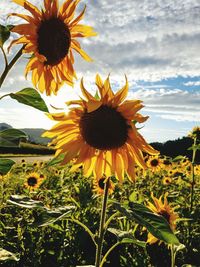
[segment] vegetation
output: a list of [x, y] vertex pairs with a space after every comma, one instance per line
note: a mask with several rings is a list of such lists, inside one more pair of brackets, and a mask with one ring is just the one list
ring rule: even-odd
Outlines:
[[11, 147], [1, 147], [0, 145], [0, 154], [21, 154], [28, 155], [26, 154], [37, 155], [47, 155], [54, 154], [55, 152], [55, 150], [51, 147], [50, 147], [43, 145], [33, 144], [24, 142], [20, 142], [20, 144], [19, 146]]
[[[91, 238], [81, 223], [85, 224], [92, 232], [97, 234], [101, 204], [100, 185], [94, 185], [92, 178], [83, 178], [81, 167], [74, 173], [69, 172], [72, 163], [65, 166], [60, 166], [56, 164], [55, 160], [50, 162], [35, 162], [29, 165], [24, 158], [20, 164], [13, 165], [9, 173], [1, 177], [1, 222], [0, 226], [1, 240], [0, 245], [4, 250], [6, 260], [2, 262], [4, 267], [19, 266], [29, 267], [38, 266], [64, 266], [73, 267], [80, 265], [92, 264], [94, 262], [95, 248]], [[176, 263], [178, 267], [188, 263], [192, 266], [200, 266], [200, 260], [199, 256], [200, 250], [199, 240], [200, 224], [200, 209], [199, 205], [200, 197], [200, 165], [195, 165], [194, 201], [192, 213], [190, 204], [192, 180], [191, 173], [191, 162], [185, 158], [180, 157], [173, 160], [168, 158], [170, 164], [164, 165], [164, 159], [160, 159], [158, 169], [150, 169], [144, 172], [138, 167], [136, 183], [131, 183], [126, 179], [122, 186], [112, 176], [112, 181], [115, 185], [114, 192], [109, 195], [108, 210], [108, 216], [116, 211], [113, 202], [128, 204], [130, 209], [132, 203], [142, 203], [146, 205], [148, 200], [152, 203], [151, 192], [158, 197], [168, 192], [168, 202], [174, 207], [180, 218], [177, 222], [176, 234], [182, 245], [176, 255]], [[133, 242], [127, 244], [123, 242], [110, 253], [103, 267], [152, 266], [170, 266], [170, 253], [166, 244], [157, 242], [152, 245], [143, 243], [147, 238], [147, 231], [137, 224], [135, 220], [129, 219], [121, 214], [110, 220], [109, 229], [105, 235], [104, 252], [113, 245], [122, 233], [134, 237]], [[27, 183], [30, 177], [36, 177], [35, 184]], [[119, 229], [117, 234], [111, 229]]]

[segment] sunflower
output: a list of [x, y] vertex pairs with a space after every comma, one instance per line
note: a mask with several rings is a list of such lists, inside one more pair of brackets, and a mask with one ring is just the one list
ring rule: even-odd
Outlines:
[[173, 180], [169, 177], [164, 177], [163, 180], [163, 185], [169, 185], [172, 181]]
[[162, 162], [164, 168], [168, 170], [168, 169], [172, 168], [172, 162], [170, 158], [166, 157], [165, 156]]
[[[163, 216], [170, 226], [171, 230], [174, 231], [175, 231], [176, 225], [176, 221], [179, 217], [178, 216], [174, 211], [174, 208], [171, 207], [167, 200], [168, 193], [165, 193], [164, 198], [164, 202], [162, 202], [162, 195], [159, 199], [155, 197], [154, 196], [152, 192], [151, 197], [155, 203], [153, 204], [150, 202], [147, 203], [147, 207], [153, 212], [156, 214]], [[152, 244], [158, 241], [159, 240], [150, 233], [148, 233], [148, 236], [147, 243]]]
[[[103, 195], [104, 191], [105, 184], [107, 180], [105, 177], [100, 178], [99, 180], [95, 179], [93, 181], [93, 192], [97, 194], [98, 195]], [[109, 179], [109, 184], [108, 193], [111, 193], [109, 194], [113, 193], [115, 187], [112, 181], [110, 180]]]
[[147, 161], [147, 165], [151, 170], [152, 172], [156, 172], [160, 171], [160, 170], [163, 165], [162, 161], [157, 155], [155, 156], [150, 156]]
[[113, 92], [110, 85], [109, 76], [104, 83], [97, 73], [96, 80], [96, 84], [100, 95], [98, 99], [92, 96], [84, 87], [82, 78], [80, 86], [85, 99], [67, 102], [68, 105], [77, 105], [70, 108], [69, 114], [61, 113], [47, 115], [52, 119], [59, 122], [50, 130], [43, 134], [44, 137], [54, 138], [52, 142], [56, 149], [56, 155], [64, 154], [63, 164], [69, 162], [72, 158], [76, 157], [72, 170], [74, 170], [82, 165], [84, 175], [88, 177], [93, 173], [94, 177], [98, 180], [104, 176], [109, 177], [114, 174], [118, 180], [122, 183], [125, 172], [131, 180], [135, 181], [135, 163], [143, 168], [147, 168], [143, 158], [143, 151], [152, 154], [159, 153], [151, 147], [138, 132], [135, 124], [144, 122], [149, 117], [143, 117], [141, 114], [137, 113], [143, 106], [140, 100], [128, 100], [124, 101], [128, 92], [128, 84], [127, 79], [124, 87], [115, 94]]
[[31, 173], [27, 176], [26, 181], [24, 185], [27, 188], [31, 190], [33, 190], [39, 187], [42, 181], [41, 177], [40, 179], [40, 174], [36, 173], [37, 172], [33, 172]]
[[196, 139], [200, 141], [200, 126], [195, 126], [192, 130], [192, 131], [187, 135], [193, 139]]
[[73, 79], [77, 77], [73, 67], [74, 61], [73, 50], [77, 51], [86, 61], [91, 61], [91, 59], [82, 49], [79, 43], [76, 39], [78, 37], [88, 37], [97, 35], [93, 30], [92, 27], [79, 24], [84, 15], [86, 7], [83, 10], [76, 18], [74, 17], [76, 8], [80, 0], [65, 0], [61, 7], [59, 8], [58, 0], [44, 0], [44, 9], [40, 10], [35, 6], [25, 0], [14, 0], [12, 1], [22, 6], [31, 13], [31, 16], [16, 13], [12, 13], [9, 15], [17, 16], [27, 21], [27, 23], [18, 25], [11, 30], [23, 36], [11, 42], [10, 48], [14, 44], [23, 44], [24, 46], [23, 53], [30, 53], [31, 55], [30, 59], [26, 67], [25, 74], [27, 77], [28, 72], [32, 70], [32, 81], [34, 85], [42, 94], [45, 90], [47, 95], [56, 94], [63, 82], [65, 82], [71, 86], [73, 86]]

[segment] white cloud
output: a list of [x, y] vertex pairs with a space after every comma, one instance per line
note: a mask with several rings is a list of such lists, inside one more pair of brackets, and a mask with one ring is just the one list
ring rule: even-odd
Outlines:
[[130, 92], [129, 95], [130, 98], [143, 99], [145, 107], [144, 109], [146, 113], [152, 112], [158, 117], [165, 119], [169, 119], [177, 121], [181, 121], [200, 122], [200, 92], [191, 92], [178, 89], [170, 89], [162, 88], [160, 89], [149, 89], [151, 90], [143, 89], [138, 89], [140, 90]]
[[[96, 90], [94, 83], [96, 73], [100, 73], [104, 78], [111, 72], [111, 80], [114, 90], [121, 88], [124, 83], [124, 74], [126, 73], [128, 78], [131, 90], [129, 94], [129, 98], [138, 98], [143, 100], [145, 105], [144, 112], [150, 112], [161, 119], [166, 120], [195, 122], [199, 120], [200, 116], [200, 93], [184, 91], [165, 85], [164, 79], [179, 76], [189, 77], [199, 76], [199, 69], [200, 55], [199, 51], [200, 43], [200, 4], [199, 0], [158, 0], [154, 1], [142, 0], [120, 0], [116, 1], [104, 0], [81, 0], [78, 11], [82, 9], [85, 3], [87, 4], [86, 14], [82, 24], [92, 25], [98, 33], [98, 36], [83, 40], [80, 39], [80, 42], [86, 52], [94, 59], [93, 63], [86, 62], [78, 55], [75, 56], [75, 67], [78, 78], [84, 77], [86, 87], [94, 94]], [[30, 76], [26, 82], [23, 77], [24, 69], [28, 59], [23, 59], [18, 62], [10, 73], [5, 83], [1, 89], [1, 92], [15, 92], [25, 87], [32, 86]], [[62, 88], [57, 97], [48, 98], [43, 96], [48, 103], [61, 108], [65, 106], [64, 102], [70, 99], [77, 98], [80, 94], [79, 79], [75, 85], [75, 91], [66, 86]], [[7, 14], [11, 12], [24, 13], [23, 8], [14, 3], [10, 0], [0, 0], [0, 24], [21, 23], [20, 19], [12, 17], [7, 19]], [[1, 109], [0, 119], [4, 121], [9, 120], [13, 122], [16, 126], [26, 123], [31, 124], [26, 114], [31, 114], [28, 107], [22, 109], [28, 113], [12, 108], [16, 106], [14, 101], [12, 105], [7, 113]], [[159, 85], [152, 84], [143, 88], [137, 84], [141, 81], [161, 81]], [[32, 123], [38, 127], [41, 125], [39, 117], [42, 115], [38, 116]], [[43, 1], [35, 0], [30, 0], [30, 2], [40, 7]], [[200, 82], [190, 82], [183, 84], [189, 86], [199, 86]], [[14, 55], [19, 47], [12, 48], [9, 59]], [[0, 65], [0, 72], [4, 68]], [[0, 61], [3, 62], [2, 56], [0, 56]], [[16, 38], [13, 34], [11, 39]], [[167, 135], [170, 136], [170, 129]], [[41, 122], [45, 124], [41, 117]], [[2, 105], [6, 106], [5, 101]], [[24, 115], [20, 116], [21, 111]]]
[[[80, 41], [87, 52], [92, 56], [95, 61], [91, 64], [84, 62], [80, 57], [76, 57], [76, 69], [78, 73], [88, 71], [92, 73], [101, 72], [105, 74], [111, 72], [118, 74], [126, 73], [136, 80], [146, 80], [153, 81], [160, 80], [164, 78], [175, 77], [179, 75], [188, 76], [192, 76], [199, 75], [199, 68], [200, 56], [199, 52], [200, 40], [200, 2], [197, 0], [186, 0], [182, 2], [179, 0], [172, 0], [168, 1], [162, 0], [153, 1], [139, 0], [119, 0], [114, 2], [109, 0], [83, 0], [79, 5], [79, 11], [87, 4], [86, 14], [83, 23], [94, 26], [99, 36]], [[0, 21], [5, 23], [5, 19], [8, 13], [13, 12], [24, 12], [23, 8], [12, 2], [7, 0], [1, 0], [0, 5], [2, 12], [0, 16]], [[17, 22], [16, 18], [10, 18], [6, 20], [9, 23]], [[41, 6], [41, 1], [31, 0], [31, 3]]]
[[200, 81], [189, 81], [183, 84], [186, 86], [200, 86]]

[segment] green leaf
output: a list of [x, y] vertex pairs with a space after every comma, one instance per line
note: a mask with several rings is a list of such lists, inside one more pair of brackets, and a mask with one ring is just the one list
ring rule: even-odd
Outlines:
[[8, 201], [6, 201], [10, 204], [18, 206], [24, 208], [30, 208], [28, 209], [37, 208], [44, 208], [44, 204], [41, 201], [33, 200], [26, 196], [22, 195], [12, 195]]
[[44, 204], [40, 201], [34, 200], [29, 198], [29, 197], [22, 195], [12, 195], [8, 201], [6, 201], [10, 204], [18, 206], [22, 208], [34, 209], [37, 208], [41, 210], [41, 211], [33, 224], [33, 226], [47, 226], [56, 222], [56, 221], [64, 219], [71, 214], [71, 212], [77, 207], [73, 206], [67, 206], [61, 207], [54, 209], [50, 209], [44, 206]]
[[195, 151], [200, 150], [200, 144], [196, 145], [193, 145], [186, 150], [194, 150]]
[[10, 36], [10, 30], [15, 26], [11, 25], [7, 25], [7, 26], [0, 25], [0, 46], [3, 47], [3, 44], [7, 41]]
[[11, 260], [14, 261], [19, 261], [19, 258], [16, 257], [16, 254], [13, 253], [2, 248], [0, 248], [0, 262], [11, 261]]
[[171, 229], [170, 226], [163, 216], [162, 216], [155, 214], [149, 209], [143, 205], [134, 202], [130, 202], [130, 209], [128, 209], [122, 206], [118, 203], [115, 203], [115, 206], [117, 210], [118, 210], [129, 219], [135, 221], [139, 224], [143, 226], [153, 235], [160, 240], [161, 240], [169, 244], [179, 245], [180, 243], [179, 241]]
[[135, 237], [131, 232], [119, 230], [119, 229], [112, 228], [108, 228], [108, 231], [112, 233], [116, 236], [117, 236], [118, 240], [122, 243], [132, 243], [140, 246], [144, 248], [146, 246], [146, 242], [142, 241], [136, 239]]
[[28, 139], [28, 137], [26, 133], [20, 130], [11, 128], [13, 129], [6, 129], [2, 131], [0, 131], [0, 146], [3, 147], [14, 147], [19, 146], [20, 140], [21, 139]]
[[52, 209], [52, 210], [46, 208], [43, 212], [39, 214], [39, 215], [36, 222], [32, 225], [37, 226], [43, 227], [41, 226], [47, 226], [52, 224], [60, 220], [66, 219], [72, 212], [75, 208], [75, 206], [64, 206], [66, 207], [61, 207], [56, 209]]
[[0, 159], [0, 175], [4, 175], [7, 174], [15, 163], [13, 160], [7, 159]]
[[180, 161], [185, 159], [187, 157], [183, 156], [180, 155], [176, 157], [171, 161], [174, 162]]
[[12, 93], [11, 92], [10, 97], [18, 101], [19, 102], [45, 112], [49, 112], [45, 102], [44, 101], [41, 97], [40, 95], [35, 89], [31, 88], [26, 88], [16, 93]]
[[93, 265], [83, 265], [85, 266], [82, 265], [80, 266], [75, 266], [78, 267], [96, 267]]
[[60, 155], [54, 158], [47, 163], [46, 167], [52, 166], [60, 163], [63, 161], [65, 155], [64, 154], [60, 154]]

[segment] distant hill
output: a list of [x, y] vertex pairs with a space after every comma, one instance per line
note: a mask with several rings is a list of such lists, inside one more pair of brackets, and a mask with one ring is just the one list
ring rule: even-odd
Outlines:
[[22, 128], [24, 129], [19, 129], [26, 133], [29, 137], [29, 141], [32, 143], [39, 144], [43, 144], [45, 145], [49, 143], [51, 139], [42, 137], [40, 136], [47, 130], [40, 128], [35, 129], [31, 128]]
[[[160, 154], [163, 155], [169, 156], [173, 158], [180, 155], [188, 157], [191, 161], [192, 159], [192, 155], [193, 151], [187, 149], [189, 148], [193, 145], [193, 141], [191, 138], [187, 137], [183, 137], [175, 140], [170, 140], [166, 142], [162, 143], [156, 142], [150, 144], [157, 150], [160, 151]], [[200, 151], [197, 151], [196, 154], [196, 163], [200, 164]]]
[[[183, 137], [175, 140], [170, 140], [164, 143], [156, 142], [151, 143], [151, 144], [156, 150], [160, 151], [160, 154], [168, 156], [174, 158], [179, 155], [186, 156], [191, 160], [192, 158], [192, 151], [187, 149], [192, 146], [193, 142], [192, 138], [187, 137]], [[41, 137], [42, 133], [46, 130], [45, 129], [39, 128], [35, 129], [29, 128], [22, 128], [24, 129], [19, 129], [25, 132], [28, 136], [29, 138], [28, 142], [32, 143], [33, 144], [47, 145], [50, 141], [52, 139]], [[4, 130], [9, 128], [13, 127], [6, 123], [0, 123], [0, 130]], [[196, 162], [200, 164], [200, 151], [197, 151], [196, 156]]]
[[7, 129], [9, 129], [13, 127], [6, 123], [0, 123], [0, 131]]
[[[24, 128], [22, 129], [18, 129], [24, 132], [28, 135], [29, 139], [27, 140], [32, 143], [45, 145], [49, 143], [51, 139], [47, 138], [45, 138], [41, 137], [42, 133], [47, 130], [40, 128], [34, 129], [36, 128]], [[12, 126], [6, 123], [0, 123], [0, 131], [7, 129], [9, 129], [13, 128]]]

